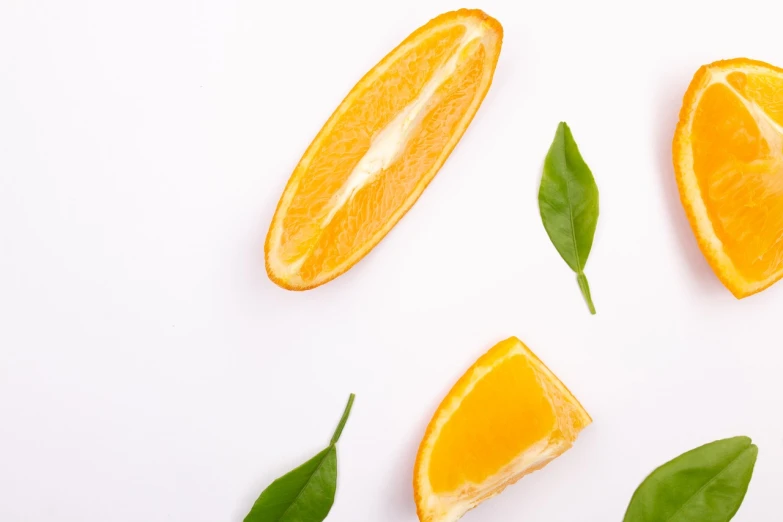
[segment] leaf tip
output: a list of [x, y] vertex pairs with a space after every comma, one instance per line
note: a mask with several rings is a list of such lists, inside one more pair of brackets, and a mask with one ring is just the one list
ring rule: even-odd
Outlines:
[[751, 437], [743, 435], [739, 436], [733, 437], [727, 440], [732, 440], [732, 439], [740, 443], [741, 443], [747, 447], [753, 446]]

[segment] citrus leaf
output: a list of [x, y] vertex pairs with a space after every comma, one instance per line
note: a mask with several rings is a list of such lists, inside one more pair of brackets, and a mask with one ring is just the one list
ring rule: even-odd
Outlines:
[[624, 518], [624, 522], [729, 522], [737, 512], [744, 498], [751, 479], [758, 452], [757, 446], [747, 437], [734, 437], [713, 442], [684, 453], [653, 471], [642, 483], [633, 495]]
[[351, 394], [341, 419], [328, 446], [305, 463], [274, 481], [261, 494], [244, 520], [244, 522], [321, 522], [326, 518], [334, 502], [337, 479], [337, 455], [336, 446], [350, 413], [355, 396]]
[[244, 522], [286, 522], [321, 521], [327, 516], [333, 504], [336, 490], [336, 477], [337, 473], [336, 450], [335, 446], [329, 446], [299, 467], [274, 481], [260, 496], [247, 516]]
[[568, 125], [561, 121], [546, 158], [539, 193], [539, 209], [543, 224], [551, 241], [563, 259], [577, 275], [577, 281], [591, 313], [595, 315], [595, 308], [593, 304], [584, 268], [591, 250], [599, 213], [599, 194], [593, 175], [581, 155]]

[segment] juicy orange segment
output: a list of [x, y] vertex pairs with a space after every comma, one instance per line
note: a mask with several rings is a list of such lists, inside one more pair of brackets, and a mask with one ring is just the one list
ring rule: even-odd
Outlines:
[[266, 239], [265, 248], [266, 269], [271, 279], [284, 288], [302, 290], [320, 285], [342, 274], [371, 250], [389, 231], [415, 202], [445, 161], [465, 131], [489, 88], [502, 43], [502, 28], [497, 21], [478, 10], [461, 10], [440, 15], [413, 33], [362, 78], [338, 107], [311, 144], [295, 169], [280, 200]]
[[582, 429], [591, 423], [591, 418], [569, 391], [545, 365], [517, 338], [512, 337], [494, 346], [469, 369], [446, 396], [431, 420], [419, 449], [414, 472], [414, 492], [419, 518], [422, 522], [453, 522], [484, 500], [497, 494], [526, 474], [541, 468], [570, 447]]
[[741, 298], [765, 289], [783, 276], [783, 70], [764, 63], [745, 59], [733, 59], [704, 66], [696, 74], [686, 94], [674, 138], [673, 157], [675, 171], [683, 204], [702, 251], [719, 278], [736, 297]]

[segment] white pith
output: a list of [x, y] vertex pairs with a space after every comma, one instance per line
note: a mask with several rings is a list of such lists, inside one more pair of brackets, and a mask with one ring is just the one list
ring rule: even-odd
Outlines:
[[322, 228], [326, 227], [340, 208], [350, 201], [354, 194], [373, 181], [398, 158], [419, 123], [436, 91], [455, 71], [463, 50], [472, 42], [483, 35], [480, 26], [468, 27], [458, 47], [450, 59], [436, 70], [415, 99], [411, 102], [374, 137], [370, 147], [354, 168], [345, 183], [334, 196], [331, 210], [323, 219], [320, 224]]

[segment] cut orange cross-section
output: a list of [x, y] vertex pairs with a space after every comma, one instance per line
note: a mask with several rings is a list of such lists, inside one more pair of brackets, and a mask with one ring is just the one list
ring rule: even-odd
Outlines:
[[673, 161], [682, 201], [690, 222], [702, 251], [718, 277], [736, 297], [741, 298], [763, 290], [783, 277], [783, 69], [748, 59], [736, 59], [717, 62], [703, 67], [698, 71], [686, 93], [673, 143]]
[[495, 495], [528, 473], [539, 469], [571, 447], [579, 432], [591, 423], [591, 418], [570, 392], [546, 366], [517, 338], [513, 337], [494, 346], [473, 365], [454, 386], [440, 405], [430, 423], [420, 446], [414, 470], [414, 493], [419, 519], [423, 522], [453, 522], [481, 502]]
[[291, 176], [277, 207], [265, 243], [266, 268], [271, 279], [284, 288], [302, 290], [318, 286], [342, 274], [369, 252], [389, 231], [415, 202], [443, 164], [467, 128], [490, 86], [502, 43], [502, 28], [497, 21], [479, 10], [461, 10], [440, 15], [413, 33], [363, 77], [338, 107], [310, 145]]

